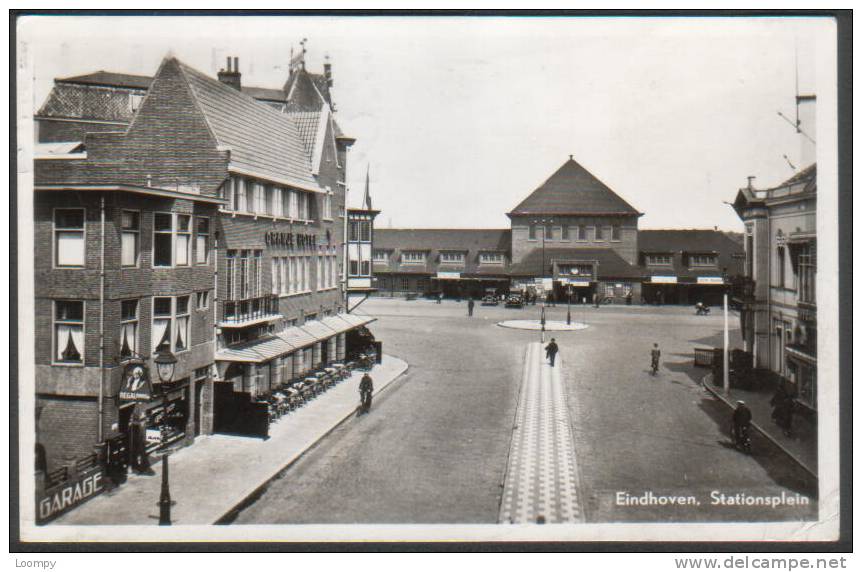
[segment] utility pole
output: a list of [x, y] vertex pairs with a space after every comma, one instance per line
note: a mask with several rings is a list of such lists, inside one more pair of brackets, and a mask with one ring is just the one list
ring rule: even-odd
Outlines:
[[723, 386], [725, 394], [728, 395], [730, 391], [729, 374], [729, 338], [728, 315], [728, 295], [726, 291], [723, 298], [724, 308], [724, 324], [723, 339], [724, 343], [723, 362]]

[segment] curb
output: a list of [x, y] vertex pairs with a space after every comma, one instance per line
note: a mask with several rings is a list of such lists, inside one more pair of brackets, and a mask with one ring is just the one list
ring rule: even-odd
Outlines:
[[[804, 462], [796, 456], [756, 423], [752, 421], [751, 426], [777, 447], [794, 462], [807, 472], [817, 481], [818, 477], [817, 473], [813, 470]], [[720, 400], [726, 405], [732, 409], [734, 408], [732, 403], [724, 396], [714, 388], [712, 387], [707, 378], [711, 378], [713, 374], [709, 373], [700, 381], [705, 390]]]
[[[273, 474], [265, 479], [250, 492], [246, 494], [220, 517], [213, 522], [214, 525], [227, 525], [232, 523], [242, 510], [246, 509], [259, 499], [266, 490], [271, 482], [280, 477], [307, 453], [335, 430], [355, 415], [357, 409], [353, 409], [335, 423], [304, 449], [298, 452]], [[409, 371], [409, 364], [405, 361], [405, 367], [384, 385], [380, 387], [372, 393], [372, 397], [380, 394]]]

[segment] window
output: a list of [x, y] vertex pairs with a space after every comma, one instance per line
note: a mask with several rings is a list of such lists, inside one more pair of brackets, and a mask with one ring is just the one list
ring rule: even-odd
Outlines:
[[407, 264], [424, 264], [425, 260], [425, 253], [417, 251], [406, 251], [402, 253], [402, 263]]
[[130, 93], [129, 96], [129, 112], [134, 113], [139, 109], [144, 97], [144, 94]]
[[54, 239], [55, 265], [59, 267], [83, 267], [85, 263], [85, 234], [84, 227], [85, 213], [84, 209], [55, 209], [54, 214]]
[[271, 290], [272, 294], [276, 295], [280, 293], [280, 277], [281, 273], [280, 271], [281, 259], [277, 257], [273, 257], [271, 260]]
[[182, 296], [178, 297], [153, 297], [153, 322], [152, 335], [153, 351], [156, 352], [165, 349], [175, 352], [180, 352], [189, 348], [189, 296]]
[[554, 228], [550, 225], [546, 225], [544, 228], [544, 236], [545, 240], [554, 240]]
[[236, 273], [236, 250], [228, 250], [226, 253], [226, 292], [227, 290], [226, 299], [237, 299], [237, 294], [235, 290], [236, 286], [235, 271]]
[[289, 293], [290, 288], [289, 279], [289, 262], [290, 260], [286, 257], [282, 257], [280, 260], [280, 293], [285, 294]]
[[389, 255], [388, 251], [380, 250], [375, 250], [373, 253], [373, 261], [376, 263], [388, 263], [389, 259]]
[[295, 219], [301, 218], [299, 216], [299, 193], [291, 189], [288, 193], [289, 198], [289, 202], [288, 217]]
[[401, 281], [401, 289], [404, 290], [408, 290], [409, 288], [409, 279], [406, 277], [402, 277], [400, 283]]
[[647, 265], [672, 265], [672, 255], [666, 254], [661, 254], [659, 255], [653, 254], [647, 256]]
[[245, 179], [238, 177], [231, 178], [233, 189], [233, 197], [232, 206], [234, 211], [247, 212], [248, 210], [247, 197], [247, 187]]
[[529, 226], [528, 235], [528, 239], [531, 240], [536, 240], [536, 225], [530, 224]]
[[154, 213], [154, 220], [153, 259], [153, 266], [160, 267], [167, 267], [172, 266], [172, 244], [173, 222], [173, 215], [169, 213]]
[[191, 216], [187, 215], [177, 215], [176, 257], [176, 266], [189, 266], [191, 258]]
[[121, 266], [133, 267], [138, 265], [140, 248], [140, 212], [124, 210], [121, 213]]
[[196, 308], [199, 310], [203, 310], [208, 308], [209, 304], [209, 299], [210, 291], [201, 291], [196, 293]]
[[209, 256], [209, 218], [196, 217], [196, 260], [197, 264], [207, 264]]
[[359, 261], [357, 260], [350, 260], [349, 263], [349, 275], [352, 276], [358, 276], [359, 274]]
[[332, 191], [328, 186], [326, 189], [327, 192], [323, 199], [323, 213], [322, 218], [328, 220], [332, 220]]
[[784, 246], [780, 246], [776, 249], [776, 253], [777, 269], [776, 267], [777, 276], [776, 285], [781, 288], [785, 288], [786, 284], [786, 252]]
[[710, 254], [694, 254], [690, 256], [690, 267], [702, 267], [717, 266], [717, 259], [716, 255]]
[[576, 228], [577, 240], [580, 241], [586, 241], [587, 239], [587, 231], [586, 227], [582, 226], [577, 226], [579, 227], [574, 227]]
[[279, 187], [274, 187], [272, 190], [273, 194], [272, 199], [273, 210], [272, 215], [279, 217], [283, 217], [285, 213], [284, 212], [284, 208], [283, 189]]
[[595, 227], [595, 241], [603, 241], [604, 239], [603, 227], [599, 226]]
[[362, 242], [371, 242], [371, 229], [369, 221], [359, 221], [359, 227], [360, 233], [359, 240]]
[[61, 301], [54, 301], [54, 361], [58, 363], [83, 364], [84, 346], [84, 301]]
[[798, 294], [800, 302], [811, 304], [816, 303], [816, 243], [811, 242], [801, 246], [798, 257], [799, 279], [799, 290]]
[[121, 358], [129, 358], [135, 356], [138, 352], [137, 338], [138, 336], [138, 300], [125, 300], [121, 302], [120, 354]]
[[460, 252], [441, 252], [440, 257], [441, 263], [446, 264], [464, 264], [464, 254]]
[[563, 227], [562, 225], [561, 236], [561, 240], [565, 241], [569, 241], [570, 239], [570, 227], [565, 225]]
[[266, 185], [264, 188], [264, 212], [269, 215], [275, 215], [274, 194], [274, 190], [272, 186]]
[[611, 228], [611, 240], [613, 241], [617, 241], [621, 240], [621, 230], [620, 225], [613, 225]]
[[480, 253], [480, 264], [503, 264], [503, 255], [500, 253]]
[[252, 183], [253, 199], [253, 204], [249, 211], [259, 214], [263, 214], [266, 212], [265, 201], [265, 192], [264, 185], [260, 183]]
[[370, 267], [370, 262], [366, 260], [362, 260], [364, 261], [361, 261], [361, 266], [360, 275], [363, 276], [370, 276], [371, 272]]
[[318, 255], [316, 261], [316, 272], [317, 290], [322, 290], [324, 286], [324, 274], [323, 259], [321, 255]]
[[251, 264], [249, 286], [249, 297], [257, 297], [261, 296], [263, 291], [262, 278], [262, 250], [255, 250], [251, 259]]

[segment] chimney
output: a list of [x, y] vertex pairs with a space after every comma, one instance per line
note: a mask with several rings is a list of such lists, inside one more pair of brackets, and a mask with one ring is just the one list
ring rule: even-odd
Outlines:
[[757, 177], [753, 176], [749, 176], [747, 177], [748, 181], [748, 185], [747, 186], [748, 190], [753, 190], [753, 180]]
[[241, 92], [241, 74], [239, 70], [238, 56], [233, 58], [233, 67], [232, 64], [231, 57], [227, 56], [227, 70], [223, 69], [220, 70], [217, 75], [219, 81], [228, 85]]
[[328, 60], [328, 56], [326, 56], [326, 60], [323, 66], [325, 80], [326, 78], [327, 87], [331, 88], [333, 87], [333, 83], [331, 69], [331, 64]]

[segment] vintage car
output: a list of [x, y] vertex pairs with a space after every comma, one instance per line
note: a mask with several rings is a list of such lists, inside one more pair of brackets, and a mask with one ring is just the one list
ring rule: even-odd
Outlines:
[[524, 303], [523, 298], [520, 294], [510, 294], [506, 301], [505, 306], [508, 307], [515, 307], [519, 308], [523, 307]]
[[500, 303], [498, 299], [495, 295], [489, 294], [482, 297], [481, 305], [486, 306], [496, 306]]

